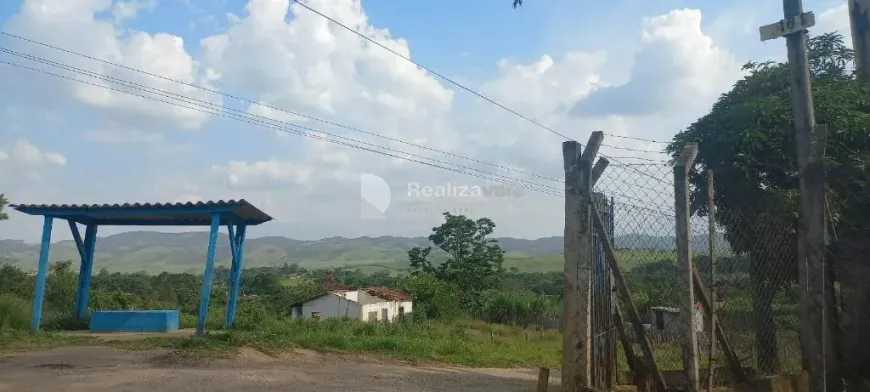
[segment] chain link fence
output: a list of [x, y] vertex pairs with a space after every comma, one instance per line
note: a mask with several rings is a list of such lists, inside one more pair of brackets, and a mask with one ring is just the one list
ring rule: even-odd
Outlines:
[[[730, 209], [717, 214], [710, 226], [707, 189], [690, 189], [691, 201], [689, 236], [693, 265], [705, 288], [712, 312], [716, 317], [725, 339], [718, 339], [699, 295], [695, 295], [693, 329], [696, 336], [699, 379], [702, 388], [733, 385], [741, 373], [750, 376], [795, 373], [801, 371], [801, 353], [798, 333], [800, 323], [795, 256], [796, 240], [794, 216], [785, 213], [796, 200], [784, 198], [771, 200], [769, 204]], [[613, 197], [613, 231], [611, 239], [616, 251], [616, 259], [635, 302], [653, 353], [655, 365], [670, 386], [686, 383], [682, 351], [687, 344], [680, 312], [688, 295], [680, 273], [676, 243], [674, 171], [670, 164], [612, 164], [608, 168], [593, 190]], [[642, 342], [630, 325], [623, 325], [632, 352], [643, 362]], [[619, 365], [621, 371], [629, 370], [631, 364], [621, 347]], [[632, 311], [622, 297], [620, 308], [625, 312]], [[700, 186], [707, 183], [694, 177], [691, 182]], [[704, 172], [694, 171], [692, 175], [707, 176]], [[628, 320], [623, 314], [623, 323], [630, 324]], [[741, 365], [737, 370], [733, 358]]]

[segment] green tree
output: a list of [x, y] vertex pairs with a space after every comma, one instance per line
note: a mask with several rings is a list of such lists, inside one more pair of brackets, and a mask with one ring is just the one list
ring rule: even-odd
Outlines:
[[412, 274], [429, 273], [454, 284], [458, 287], [465, 300], [472, 300], [480, 291], [496, 287], [499, 283], [503, 273], [504, 252], [495, 239], [487, 238], [494, 232], [495, 224], [489, 218], [481, 218], [475, 221], [462, 215], [454, 215], [444, 212], [445, 222], [440, 226], [433, 228], [433, 232], [428, 238], [435, 246], [447, 253], [448, 259], [439, 264], [434, 264], [430, 255], [432, 247], [421, 248], [417, 246], [408, 252]]
[[[743, 68], [749, 74], [718, 99], [709, 113], [675, 136], [667, 151], [676, 158], [685, 143], [694, 141], [699, 144], [698, 169], [690, 175], [693, 208], [702, 215], [706, 214], [706, 176], [701, 169], [712, 169], [716, 175], [716, 194], [717, 220], [726, 230], [726, 237], [734, 250], [749, 257], [756, 317], [760, 366], [766, 370], [777, 370], [778, 357], [771, 302], [777, 293], [796, 279], [796, 220], [798, 209], [798, 180], [788, 64], [784, 63], [747, 63]], [[867, 85], [856, 80], [849, 66], [855, 57], [838, 34], [830, 33], [809, 38], [808, 47], [817, 123], [827, 125], [829, 132], [826, 166], [831, 214], [833, 218], [835, 263], [844, 294], [843, 305], [844, 317], [856, 326], [854, 331], [842, 334], [855, 340], [843, 346], [855, 348], [845, 370], [853, 376], [865, 377], [870, 374], [870, 339], [856, 327], [870, 328], [870, 319], [859, 310], [869, 307], [866, 282], [870, 280], [870, 243], [867, 229], [870, 225], [870, 180], [870, 134], [870, 90]]]
[[6, 206], [8, 205], [8, 201], [4, 194], [0, 194], [0, 221], [6, 220], [8, 219], [8, 215], [4, 211]]

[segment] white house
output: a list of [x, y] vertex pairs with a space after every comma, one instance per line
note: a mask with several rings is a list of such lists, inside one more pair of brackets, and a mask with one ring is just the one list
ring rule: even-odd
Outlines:
[[384, 287], [375, 287], [349, 291], [337, 290], [291, 306], [291, 318], [307, 317], [320, 319], [334, 317], [344, 317], [358, 319], [362, 321], [385, 321], [390, 322], [400, 315], [412, 312], [413, 305], [410, 297], [407, 293]]

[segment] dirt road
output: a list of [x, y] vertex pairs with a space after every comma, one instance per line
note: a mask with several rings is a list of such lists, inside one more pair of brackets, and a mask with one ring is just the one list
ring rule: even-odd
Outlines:
[[[275, 358], [252, 349], [242, 349], [235, 357], [228, 359], [195, 360], [183, 358], [168, 350], [129, 351], [97, 346], [93, 347], [69, 347], [0, 357], [0, 392], [55, 391], [78, 392], [125, 391], [129, 392], [224, 391], [242, 392], [249, 391], [358, 391], [362, 392], [387, 391], [419, 392], [438, 391], [462, 392], [467, 391], [534, 391], [537, 369], [471, 369], [451, 367], [415, 367], [368, 357], [299, 351]], [[556, 390], [555, 381], [560, 376], [555, 372], [551, 377], [551, 390]]]

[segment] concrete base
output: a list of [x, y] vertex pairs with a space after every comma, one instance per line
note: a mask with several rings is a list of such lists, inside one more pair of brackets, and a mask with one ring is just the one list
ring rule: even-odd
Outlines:
[[179, 312], [176, 310], [146, 310], [142, 311], [96, 311], [91, 314], [90, 324], [89, 328], [91, 332], [155, 332], [164, 333], [177, 331], [179, 327]]

